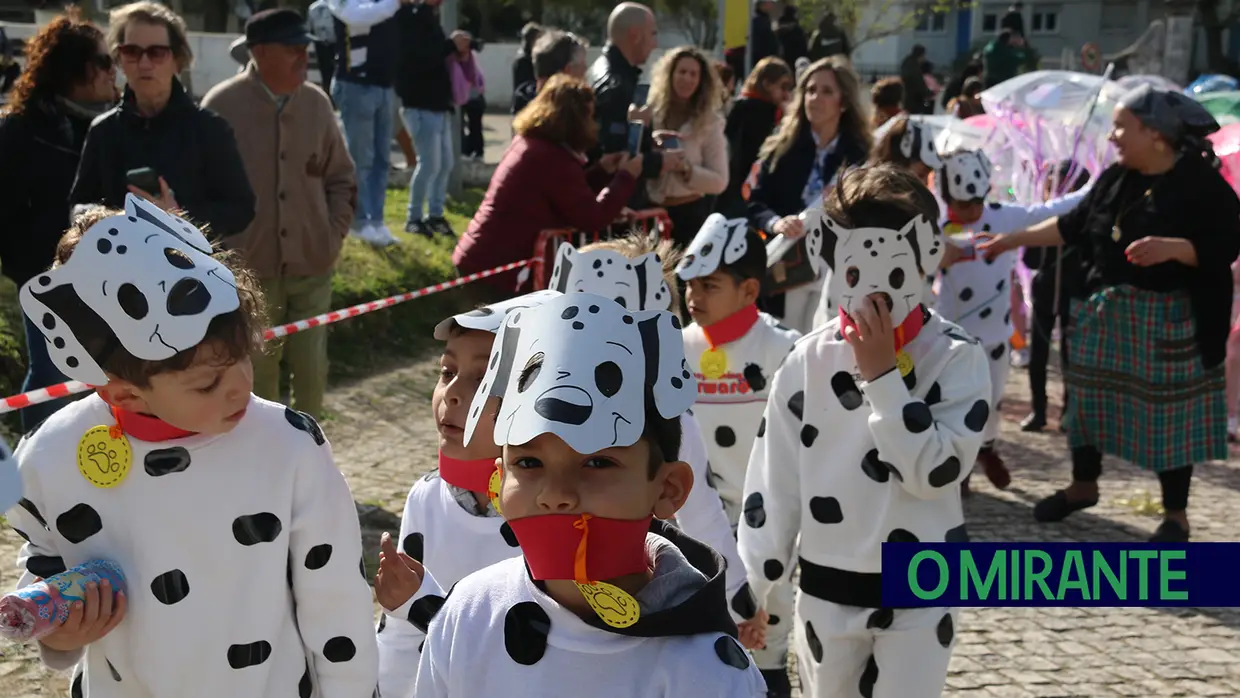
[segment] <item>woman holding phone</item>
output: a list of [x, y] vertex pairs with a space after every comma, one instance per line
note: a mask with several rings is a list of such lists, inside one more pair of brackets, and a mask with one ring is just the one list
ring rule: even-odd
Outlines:
[[199, 224], [206, 224], [217, 238], [242, 233], [254, 218], [255, 200], [230, 125], [222, 118], [197, 106], [176, 76], [189, 68], [193, 58], [183, 19], [164, 5], [151, 2], [137, 2], [111, 10], [107, 43], [127, 80], [121, 104], [94, 122], [87, 135], [75, 181], [69, 199], [73, 205], [102, 204], [120, 209], [128, 192], [143, 196], [167, 210], [179, 210]]

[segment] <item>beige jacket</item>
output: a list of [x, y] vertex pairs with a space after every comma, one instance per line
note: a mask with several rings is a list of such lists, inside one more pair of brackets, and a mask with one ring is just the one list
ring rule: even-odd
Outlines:
[[[687, 181], [677, 172], [668, 172], [647, 183], [647, 189], [652, 201], [658, 203], [695, 194], [706, 195], [718, 195], [726, 189], [729, 178], [728, 148], [725, 133], [725, 121], [718, 115], [712, 113], [700, 130], [694, 130], [691, 123], [675, 130], [680, 134], [685, 157], [693, 166], [692, 174]], [[661, 130], [665, 127], [655, 125], [655, 130]]]
[[307, 82], [291, 95], [281, 111], [275, 99], [260, 80], [253, 62], [245, 71], [211, 88], [201, 105], [217, 113], [231, 124], [257, 202], [255, 218], [244, 233], [228, 240], [228, 245], [242, 252], [249, 267], [262, 279], [315, 276], [329, 273], [334, 268], [356, 208], [355, 170], [328, 96], [317, 86]]

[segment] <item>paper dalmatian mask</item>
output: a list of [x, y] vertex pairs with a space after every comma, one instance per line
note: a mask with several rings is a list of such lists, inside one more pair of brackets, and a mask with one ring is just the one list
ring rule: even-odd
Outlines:
[[496, 445], [521, 445], [543, 434], [553, 433], [580, 454], [636, 444], [644, 429], [646, 397], [650, 396], [660, 416], [671, 420], [691, 407], [697, 395], [696, 381], [685, 359], [680, 323], [669, 311], [629, 311], [607, 297], [586, 293], [571, 293], [546, 301], [541, 306], [509, 312], [496, 337], [487, 373], [470, 407], [463, 438], [468, 445], [489, 397], [503, 398], [494, 431]]
[[905, 132], [900, 141], [899, 146], [902, 155], [907, 159], [919, 161], [931, 169], [939, 169], [943, 164], [937, 152], [934, 142], [934, 131], [927, 125], [910, 120], [907, 123]]
[[543, 290], [530, 293], [497, 303], [481, 307], [471, 311], [455, 315], [438, 323], [434, 329], [434, 339], [444, 341], [451, 337], [451, 330], [454, 325], [469, 330], [477, 330], [496, 333], [500, 328], [506, 315], [513, 310], [535, 307], [550, 299], [564, 295], [557, 291]]
[[[876, 228], [845, 229], [820, 210], [814, 228], [819, 234], [821, 257], [831, 267], [827, 293], [844, 311], [851, 314], [869, 294], [878, 293], [886, 294], [893, 325], [899, 325], [921, 302], [927, 277], [936, 271], [942, 258], [943, 243], [934, 224], [923, 216], [918, 216], [899, 230]], [[811, 262], [817, 256], [811, 247]], [[812, 245], [812, 237], [806, 243]]]
[[746, 254], [748, 247], [746, 237], [749, 222], [745, 219], [726, 219], [723, 215], [716, 213], [709, 216], [688, 247], [684, 256], [677, 266], [676, 273], [684, 281], [707, 276], [715, 272], [721, 264], [732, 264]]
[[21, 477], [17, 466], [17, 462], [4, 440], [0, 438], [0, 512], [5, 511], [17, 504], [23, 495], [23, 489]]
[[199, 344], [213, 318], [237, 309], [240, 303], [232, 272], [211, 256], [212, 247], [202, 232], [188, 222], [130, 194], [125, 200], [125, 214], [102, 219], [86, 231], [68, 262], [35, 277], [20, 290], [20, 305], [46, 338], [50, 357], [65, 376], [94, 386], [109, 382], [101, 365], [86, 350], [81, 338], [111, 335], [127, 352], [140, 359], [158, 362]]
[[984, 198], [990, 193], [992, 167], [990, 159], [980, 150], [957, 153], [943, 160], [942, 167], [940, 171], [948, 196], [955, 201], [967, 201]]
[[671, 292], [664, 278], [662, 262], [656, 253], [650, 252], [632, 260], [612, 250], [596, 250], [580, 252], [567, 243], [559, 247], [548, 288], [564, 293], [586, 292], [611, 298], [628, 310], [665, 310], [671, 307]]

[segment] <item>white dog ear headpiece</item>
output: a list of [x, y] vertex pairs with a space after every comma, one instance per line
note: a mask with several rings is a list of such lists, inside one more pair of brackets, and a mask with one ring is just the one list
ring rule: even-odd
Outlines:
[[5, 441], [0, 437], [0, 511], [6, 511], [20, 501], [23, 496], [23, 487], [21, 477], [17, 466], [17, 462]]
[[937, 152], [934, 142], [934, 131], [927, 125], [910, 120], [906, 124], [905, 132], [899, 143], [900, 152], [906, 159], [919, 161], [931, 169], [940, 169], [943, 163]]
[[580, 252], [566, 242], [558, 248], [548, 288], [565, 293], [585, 292], [611, 298], [628, 310], [665, 310], [671, 307], [671, 291], [665, 279], [662, 261], [656, 253], [651, 252], [632, 259], [612, 250], [602, 249]]
[[[807, 240], [812, 261], [816, 256], [825, 261], [832, 271], [828, 285], [828, 294], [844, 311], [851, 314], [865, 297], [874, 293], [887, 294], [892, 323], [898, 326], [921, 302], [927, 278], [938, 269], [943, 253], [943, 244], [935, 223], [920, 214], [900, 229], [874, 228], [846, 229], [819, 209], [814, 226], [806, 230], [816, 232], [817, 244], [812, 237]], [[812, 248], [815, 244], [819, 246], [817, 255]]]
[[676, 267], [676, 274], [684, 281], [707, 276], [713, 273], [723, 264], [733, 264], [748, 252], [747, 236], [749, 225], [746, 219], [726, 219], [723, 215], [716, 213], [709, 216], [687, 248], [684, 256]]
[[690, 408], [697, 397], [696, 381], [685, 359], [680, 322], [668, 311], [629, 311], [607, 297], [586, 293], [570, 293], [550, 300], [537, 307], [510, 311], [497, 335], [487, 371], [471, 405], [463, 438], [468, 445], [489, 398], [502, 398], [494, 431], [495, 445], [522, 445], [542, 434], [553, 433], [578, 453], [588, 454], [636, 443], [644, 431], [648, 399], [662, 418], [674, 419]]
[[992, 164], [987, 155], [981, 150], [975, 150], [955, 154], [943, 160], [941, 174], [948, 196], [955, 201], [967, 201], [985, 198], [990, 193], [991, 185]]
[[446, 318], [434, 327], [434, 339], [444, 342], [451, 337], [451, 330], [455, 325], [467, 330], [476, 330], [494, 333], [498, 332], [506, 315], [515, 310], [535, 307], [552, 298], [562, 296], [560, 292], [552, 290], [541, 290], [496, 303], [484, 306]]
[[[45, 337], [51, 359], [65, 376], [97, 387], [109, 381], [101, 365], [117, 344], [137, 359], [162, 361], [201, 343], [213, 318], [236, 310], [241, 305], [232, 271], [211, 256], [212, 248], [204, 234], [192, 224], [130, 194], [125, 200], [125, 214], [102, 219], [84, 233], [67, 262], [31, 279], [20, 291], [20, 306]], [[96, 348], [102, 355], [94, 357], [86, 348], [88, 343]]]

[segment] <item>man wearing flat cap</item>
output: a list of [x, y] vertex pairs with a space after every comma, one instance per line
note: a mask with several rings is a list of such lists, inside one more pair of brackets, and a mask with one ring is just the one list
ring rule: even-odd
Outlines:
[[[215, 86], [203, 99], [203, 106], [216, 112], [232, 124], [245, 167], [257, 197], [256, 217], [244, 233], [230, 240], [262, 282], [272, 326], [308, 318], [331, 310], [331, 276], [356, 208], [356, 172], [328, 97], [317, 85], [307, 82], [308, 45], [315, 41], [298, 11], [274, 8], [254, 14], [245, 25], [245, 39], [251, 58], [244, 72]], [[254, 392], [261, 397], [280, 402], [279, 384], [281, 358], [291, 373], [292, 406], [320, 418], [327, 377], [326, 331], [321, 327], [290, 335], [284, 343], [268, 341], [264, 355], [254, 356]]]

